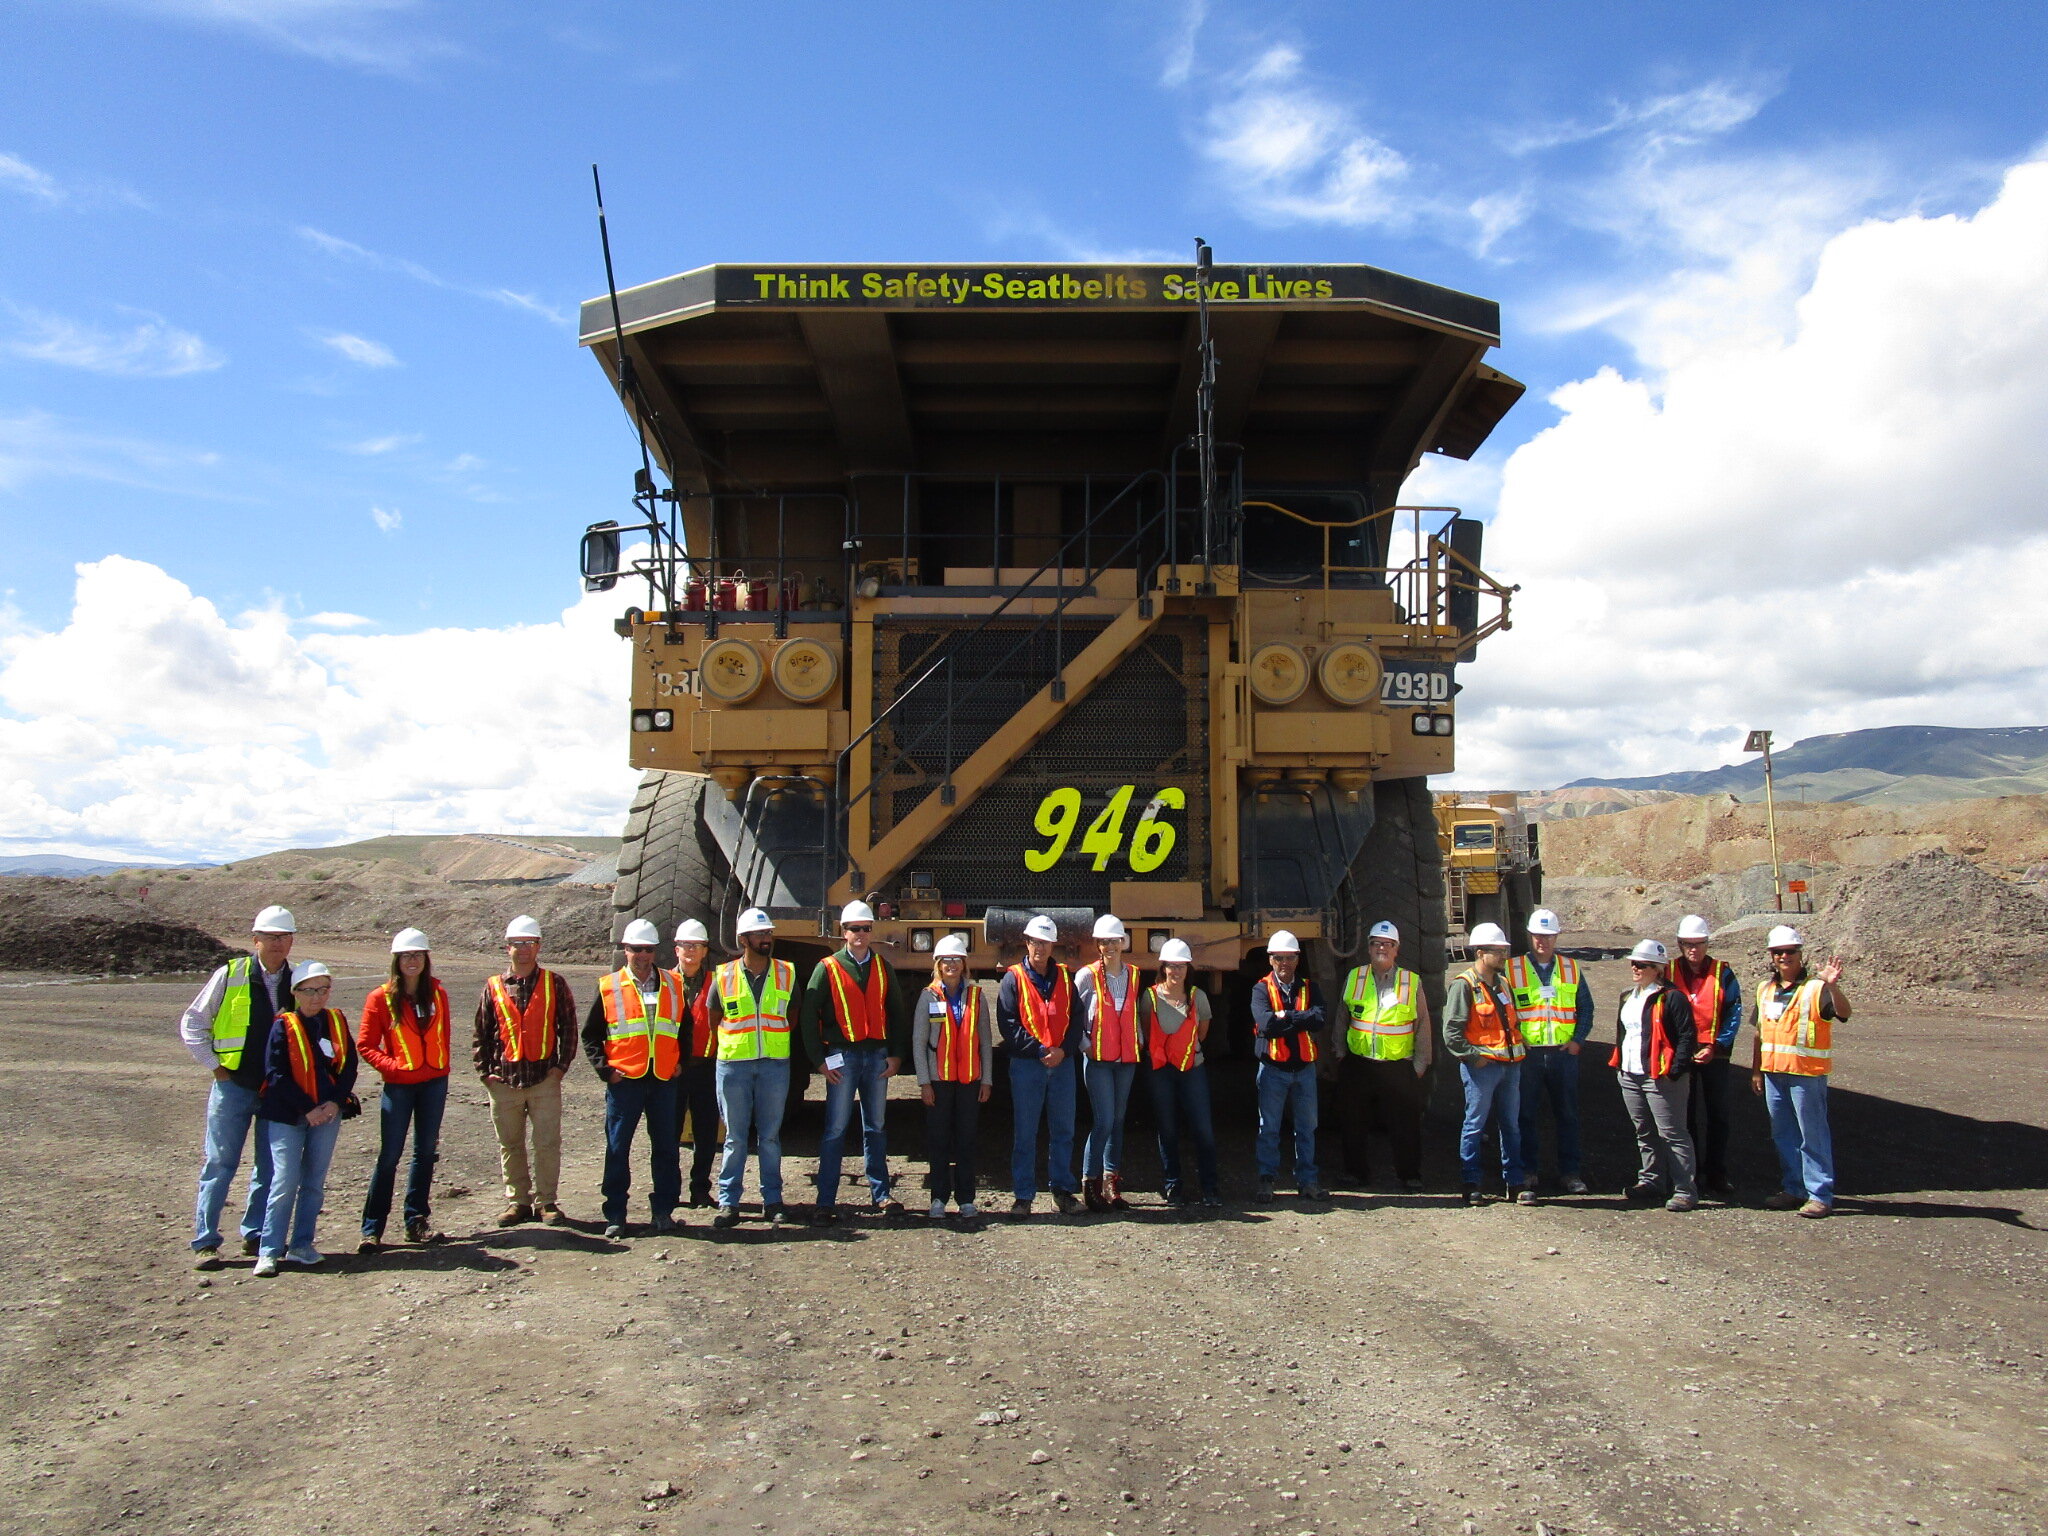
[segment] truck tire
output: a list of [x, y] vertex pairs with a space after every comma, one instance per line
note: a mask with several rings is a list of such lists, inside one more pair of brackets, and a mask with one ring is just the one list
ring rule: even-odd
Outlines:
[[1431, 796], [1426, 778], [1381, 781], [1374, 786], [1375, 819], [1350, 873], [1353, 898], [1363, 925], [1390, 919], [1403, 935], [1399, 964], [1420, 974], [1434, 1020], [1441, 1020], [1445, 977], [1447, 928], [1446, 895], [1442, 857]]
[[613, 937], [616, 942], [628, 921], [645, 917], [661, 931], [664, 961], [678, 924], [692, 917], [703, 922], [716, 941], [718, 916], [730, 875], [722, 852], [702, 822], [703, 800], [711, 781], [703, 775], [651, 769], [644, 774], [630, 810], [622, 838], [618, 878], [613, 891]]
[[1507, 927], [1513, 955], [1526, 954], [1528, 950], [1527, 923], [1537, 904], [1530, 875], [1526, 871], [1509, 873], [1504, 880], [1508, 920]]

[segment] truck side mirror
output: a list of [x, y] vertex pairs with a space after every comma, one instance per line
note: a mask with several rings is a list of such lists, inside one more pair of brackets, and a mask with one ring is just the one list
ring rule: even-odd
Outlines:
[[582, 538], [580, 556], [580, 569], [585, 590], [589, 592], [609, 591], [618, 583], [621, 547], [619, 526], [615, 521], [589, 525]]

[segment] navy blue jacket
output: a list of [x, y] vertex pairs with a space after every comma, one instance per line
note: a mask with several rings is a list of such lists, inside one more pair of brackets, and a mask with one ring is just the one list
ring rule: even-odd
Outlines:
[[[997, 1022], [1005, 1049], [1013, 1058], [1040, 1059], [1045, 1055], [1045, 1047], [1023, 1026], [1015, 970], [1006, 970], [999, 984], [997, 1002]], [[1072, 988], [1070, 975], [1069, 989], [1072, 1000], [1067, 1031], [1060, 1044], [1069, 1060], [1078, 1059], [1086, 1037], [1085, 1012]], [[1023, 968], [1040, 997], [1051, 1000], [1060, 966], [1055, 961], [1053, 974], [1042, 976], [1026, 962]]]
[[1297, 1070], [1312, 1063], [1302, 1061], [1299, 1048], [1290, 1048], [1291, 1062], [1270, 1062], [1271, 1042], [1304, 1033], [1315, 1036], [1319, 1047], [1325, 1031], [1326, 1018], [1323, 1003], [1316, 985], [1298, 969], [1293, 989], [1288, 994], [1291, 1005], [1283, 1019], [1276, 1019], [1264, 978], [1254, 985], [1251, 995], [1251, 1008], [1255, 1033], [1255, 1049], [1260, 1061], [1283, 1070]]
[[347, 1027], [345, 1016], [339, 1015], [343, 1045], [339, 1060], [330, 1062], [317, 1043], [328, 1038], [325, 1011], [305, 1020], [312, 1056], [317, 1094], [309, 1099], [293, 1075], [286, 1027], [281, 1016], [272, 1026], [265, 1054], [265, 1074], [257, 1111], [258, 1118], [297, 1125], [316, 1104], [324, 1102], [341, 1103], [353, 1089], [359, 1065], [358, 1052]]

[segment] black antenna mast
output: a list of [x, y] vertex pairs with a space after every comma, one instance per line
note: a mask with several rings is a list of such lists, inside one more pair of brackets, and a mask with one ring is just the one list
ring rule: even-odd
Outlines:
[[1214, 396], [1216, 376], [1216, 357], [1208, 302], [1211, 283], [1213, 254], [1206, 241], [1197, 236], [1195, 245], [1199, 334], [1196, 409], [1196, 454], [1199, 479], [1203, 562], [1203, 592], [1213, 590], [1212, 562], [1215, 547], [1214, 496], [1216, 446], [1214, 436]]

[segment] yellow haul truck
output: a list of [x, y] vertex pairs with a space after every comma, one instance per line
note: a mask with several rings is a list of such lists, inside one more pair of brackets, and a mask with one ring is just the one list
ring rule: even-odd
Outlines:
[[1523, 812], [1516, 792], [1492, 792], [1478, 795], [1445, 792], [1435, 795], [1438, 841], [1445, 863], [1448, 923], [1453, 947], [1462, 949], [1471, 928], [1485, 921], [1505, 928], [1515, 953], [1527, 952], [1526, 922], [1543, 897], [1538, 826]]
[[1450, 509], [1401, 506], [1400, 487], [1425, 452], [1469, 457], [1523, 390], [1484, 361], [1499, 336], [1496, 304], [1368, 266], [1210, 266], [1204, 249], [1195, 266], [712, 266], [586, 303], [579, 331], [619, 393], [659, 474], [641, 472], [635, 520], [586, 531], [581, 569], [592, 590], [634, 579], [649, 595], [617, 623], [631, 650], [630, 757], [645, 773], [627, 824], [615, 898], [618, 918], [703, 919], [728, 950], [739, 909], [763, 905], [776, 920], [779, 950], [803, 961], [830, 948], [839, 904], [864, 896], [878, 909], [877, 942], [913, 976], [939, 936], [962, 933], [981, 976], [1018, 958], [1025, 919], [1044, 911], [1081, 956], [1095, 915], [1114, 910], [1129, 926], [1140, 965], [1171, 936], [1240, 1004], [1275, 928], [1295, 930], [1327, 986], [1362, 953], [1364, 928], [1384, 916], [1411, 936], [1405, 953], [1440, 993], [1445, 943], [1444, 879], [1427, 776], [1453, 768], [1457, 666], [1508, 620], [1509, 591], [1479, 568], [1481, 524]]

